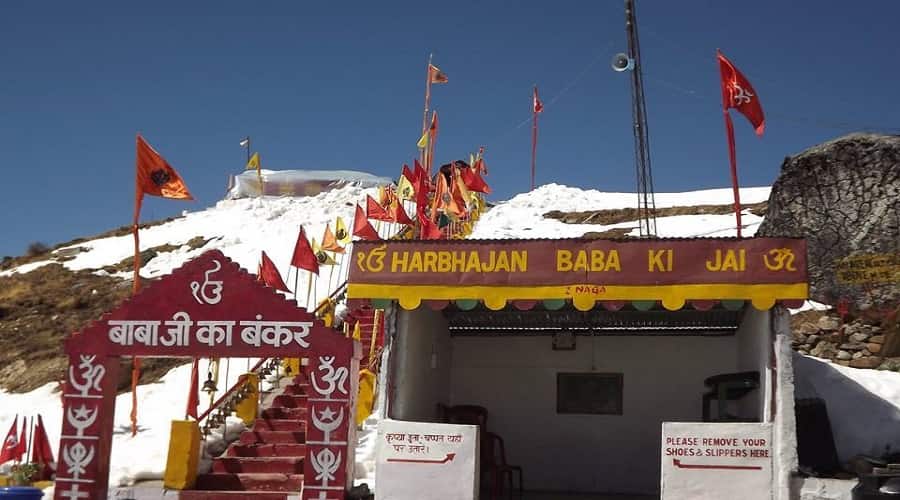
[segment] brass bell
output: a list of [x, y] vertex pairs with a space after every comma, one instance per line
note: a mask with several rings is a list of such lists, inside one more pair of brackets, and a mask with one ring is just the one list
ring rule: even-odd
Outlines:
[[210, 394], [217, 393], [218, 389], [212, 377], [212, 372], [208, 372], [208, 376], [207, 380], [203, 383], [202, 391]]

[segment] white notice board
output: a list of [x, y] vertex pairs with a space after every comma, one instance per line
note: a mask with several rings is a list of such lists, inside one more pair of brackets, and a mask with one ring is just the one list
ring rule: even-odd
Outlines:
[[376, 499], [385, 500], [478, 500], [479, 439], [477, 426], [403, 421], [385, 419], [379, 422], [376, 449]]
[[662, 426], [661, 461], [661, 478], [662, 500], [772, 500], [772, 461], [771, 424], [757, 423], [682, 423], [664, 422]]

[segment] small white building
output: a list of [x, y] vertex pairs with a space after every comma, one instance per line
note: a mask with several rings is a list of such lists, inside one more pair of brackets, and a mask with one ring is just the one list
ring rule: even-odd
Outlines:
[[[803, 239], [744, 239], [379, 241], [355, 243], [347, 296], [386, 310], [386, 415], [392, 419], [425, 422], [441, 421], [458, 406], [483, 408], [486, 420], [481, 427], [503, 438], [507, 463], [520, 466], [528, 492], [613, 493], [645, 498], [682, 499], [717, 498], [788, 499], [790, 474], [797, 469], [789, 322], [786, 307], [807, 298], [806, 251]], [[483, 475], [491, 464], [481, 463]]]

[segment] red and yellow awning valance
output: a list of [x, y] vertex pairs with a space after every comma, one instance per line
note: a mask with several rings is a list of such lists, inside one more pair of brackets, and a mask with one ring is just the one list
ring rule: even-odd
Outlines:
[[750, 300], [757, 309], [770, 309], [778, 300], [804, 300], [808, 295], [805, 240], [785, 238], [755, 238], [749, 239], [562, 240], [359, 241], [354, 243], [348, 286], [348, 298], [395, 299], [406, 309], [418, 308], [422, 301], [479, 300], [492, 310], [502, 309], [510, 301], [558, 299], [571, 301], [578, 310], [589, 310], [599, 301], [658, 301], [669, 310], [681, 309], [687, 301]]

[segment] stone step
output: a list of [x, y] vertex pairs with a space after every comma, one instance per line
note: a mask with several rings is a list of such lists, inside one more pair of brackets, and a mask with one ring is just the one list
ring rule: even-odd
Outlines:
[[284, 419], [305, 420], [308, 411], [306, 407], [295, 408], [274, 407], [268, 408], [262, 411], [261, 418], [266, 419]]
[[307, 395], [298, 395], [282, 394], [275, 397], [271, 407], [296, 408], [305, 407], [307, 403]]
[[289, 495], [298, 496], [298, 492], [290, 492], [284, 493], [260, 491], [225, 491], [183, 490], [178, 493], [178, 498], [182, 500], [234, 500], [247, 498], [253, 500], [288, 500]]
[[301, 431], [294, 431], [251, 430], [242, 432], [239, 438], [239, 444], [270, 443], [288, 443], [301, 444], [305, 442], [305, 432]]
[[237, 443], [232, 445], [226, 450], [225, 455], [231, 457], [269, 457], [273, 456], [286, 457], [304, 457], [306, 453], [306, 445], [297, 443], [271, 443], [237, 444]]
[[207, 473], [198, 475], [195, 485], [195, 490], [228, 491], [258, 491], [281, 492], [298, 492], [302, 489], [303, 479], [303, 474], [257, 473]]
[[272, 431], [304, 431], [306, 427], [306, 424], [305, 420], [290, 419], [256, 419], [252, 427], [252, 430], [257, 431], [265, 430]]
[[271, 473], [294, 474], [302, 474], [304, 457], [220, 457], [213, 460], [212, 467], [212, 473]]

